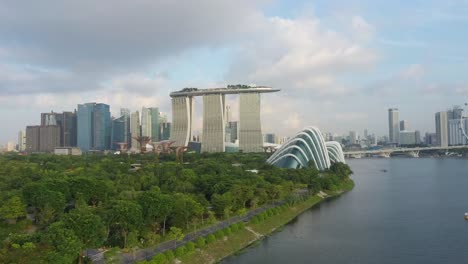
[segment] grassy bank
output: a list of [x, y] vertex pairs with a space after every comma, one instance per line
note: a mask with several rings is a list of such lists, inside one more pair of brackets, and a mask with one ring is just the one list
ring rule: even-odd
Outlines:
[[[218, 262], [224, 258], [242, 250], [261, 238], [270, 234], [288, 223], [296, 217], [316, 204], [325, 199], [317, 195], [315, 195], [304, 201], [289, 207], [277, 215], [267, 218], [263, 222], [256, 224], [248, 223], [245, 229], [239, 231], [231, 235], [206, 246], [190, 254], [177, 258], [183, 263], [189, 264], [212, 263]], [[354, 182], [349, 179], [341, 184], [337, 191], [333, 191], [327, 192], [328, 196], [326, 197], [331, 197], [339, 195], [344, 192], [351, 190], [354, 186]]]

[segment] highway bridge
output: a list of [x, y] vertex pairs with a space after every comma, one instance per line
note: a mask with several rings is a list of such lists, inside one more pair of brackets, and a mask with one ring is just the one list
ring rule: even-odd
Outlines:
[[447, 152], [451, 150], [460, 149], [468, 149], [468, 145], [462, 145], [460, 146], [455, 146], [439, 147], [441, 146], [433, 147], [426, 147], [404, 148], [394, 148], [370, 150], [366, 150], [346, 151], [344, 153], [345, 157], [350, 158], [358, 158], [367, 156], [371, 156], [390, 157], [391, 154], [395, 152], [402, 153], [406, 153], [412, 157], [419, 157], [419, 151], [441, 150], [445, 150]]

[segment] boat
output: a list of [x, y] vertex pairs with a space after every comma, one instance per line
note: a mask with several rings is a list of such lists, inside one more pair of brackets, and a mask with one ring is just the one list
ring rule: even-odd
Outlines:
[[464, 215], [465, 220], [468, 220], [468, 213], [467, 211]]
[[381, 172], [387, 172], [387, 170], [386, 169], [382, 169]]

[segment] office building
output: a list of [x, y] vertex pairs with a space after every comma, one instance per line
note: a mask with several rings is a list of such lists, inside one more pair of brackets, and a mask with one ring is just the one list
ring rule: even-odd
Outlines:
[[448, 118], [446, 110], [435, 114], [435, 123], [437, 139], [438, 145], [442, 147], [447, 147], [448, 145]]
[[62, 116], [61, 129], [61, 146], [66, 147], [76, 147], [77, 145], [77, 118], [76, 111], [74, 112], [63, 112]]
[[87, 103], [85, 104], [79, 104], [77, 114], [77, 145], [84, 152], [92, 150], [106, 150], [110, 149], [111, 135], [111, 122], [110, 109], [109, 105], [100, 103]]
[[149, 107], [151, 118], [151, 136], [150, 134], [151, 140], [152, 142], [156, 142], [159, 141], [159, 131], [160, 131], [159, 127], [159, 123], [160, 115], [159, 108], [155, 107], [151, 107], [150, 109]]
[[[416, 145], [417, 143], [416, 137], [416, 133], [415, 131], [411, 131], [403, 130], [399, 132], [400, 139], [399, 137], [400, 146], [401, 145], [403, 146], [408, 145]], [[419, 132], [418, 133], [419, 135]]]
[[400, 123], [400, 131], [410, 130], [409, 129], [409, 122], [406, 120], [401, 120]]
[[152, 137], [152, 127], [151, 123], [152, 123], [151, 113], [149, 108], [144, 107], [142, 108], [141, 117], [141, 121], [140, 119], [141, 125], [141, 136], [148, 137]]
[[26, 132], [22, 130], [18, 132], [18, 141], [17, 150], [20, 152], [22, 152], [26, 150]]
[[349, 144], [358, 144], [358, 136], [356, 132], [357, 131], [350, 131], [349, 134]]
[[53, 152], [55, 148], [60, 146], [60, 126], [56, 125], [51, 125], [47, 126], [26, 126], [26, 152], [32, 153], [41, 152]]
[[400, 132], [399, 123], [399, 112], [397, 108], [392, 108], [388, 109], [388, 113], [389, 133], [389, 143], [398, 144], [399, 138], [399, 130]]
[[427, 145], [432, 146], [436, 146], [438, 145], [437, 138], [437, 134], [435, 133], [426, 133], [424, 139], [424, 143]]
[[468, 125], [468, 120], [464, 118], [462, 119], [454, 119], [448, 120], [448, 134], [449, 132], [448, 139], [448, 144], [452, 146], [459, 145], [465, 145], [467, 144], [467, 140], [464, 134], [463, 133], [462, 126], [465, 131], [467, 131]]
[[131, 142], [131, 147], [133, 150], [137, 150], [140, 149], [140, 146], [138, 142], [137, 138], [141, 136], [140, 116], [138, 111], [134, 111], [136, 112], [131, 113], [130, 120]]
[[159, 124], [160, 129], [159, 132], [159, 141], [165, 140], [169, 140], [171, 137], [171, 123], [169, 122], [163, 122]]
[[263, 140], [261, 131], [260, 108], [260, 93], [241, 93], [239, 96], [239, 124], [238, 128], [239, 144], [239, 150], [243, 152], [259, 152], [263, 151]]

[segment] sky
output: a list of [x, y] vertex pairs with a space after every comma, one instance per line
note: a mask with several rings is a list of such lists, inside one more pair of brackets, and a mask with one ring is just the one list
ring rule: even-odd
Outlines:
[[[121, 107], [137, 110], [143, 106], [158, 107], [171, 118], [170, 92], [186, 87], [209, 87], [240, 83], [266, 85], [281, 89], [279, 93], [262, 95], [262, 131], [285, 136], [293, 134], [305, 126], [314, 125], [325, 131], [341, 134], [354, 130], [360, 133], [365, 129], [380, 135], [388, 134], [387, 108], [399, 107], [401, 119], [408, 119], [411, 129], [434, 132], [434, 113], [468, 102], [468, 0], [431, 1], [335, 0], [304, 1], [298, 0], [180, 0], [83, 0], [79, 1], [45, 0], [40, 1], [0, 0], [0, 144], [16, 140], [18, 131], [29, 125], [39, 125], [41, 112], [74, 110], [79, 103], [98, 102], [110, 104], [112, 114], [117, 117]], [[195, 130], [200, 130], [202, 117], [201, 98], [197, 98], [195, 114]], [[238, 108], [236, 96], [227, 98], [236, 119]]]

